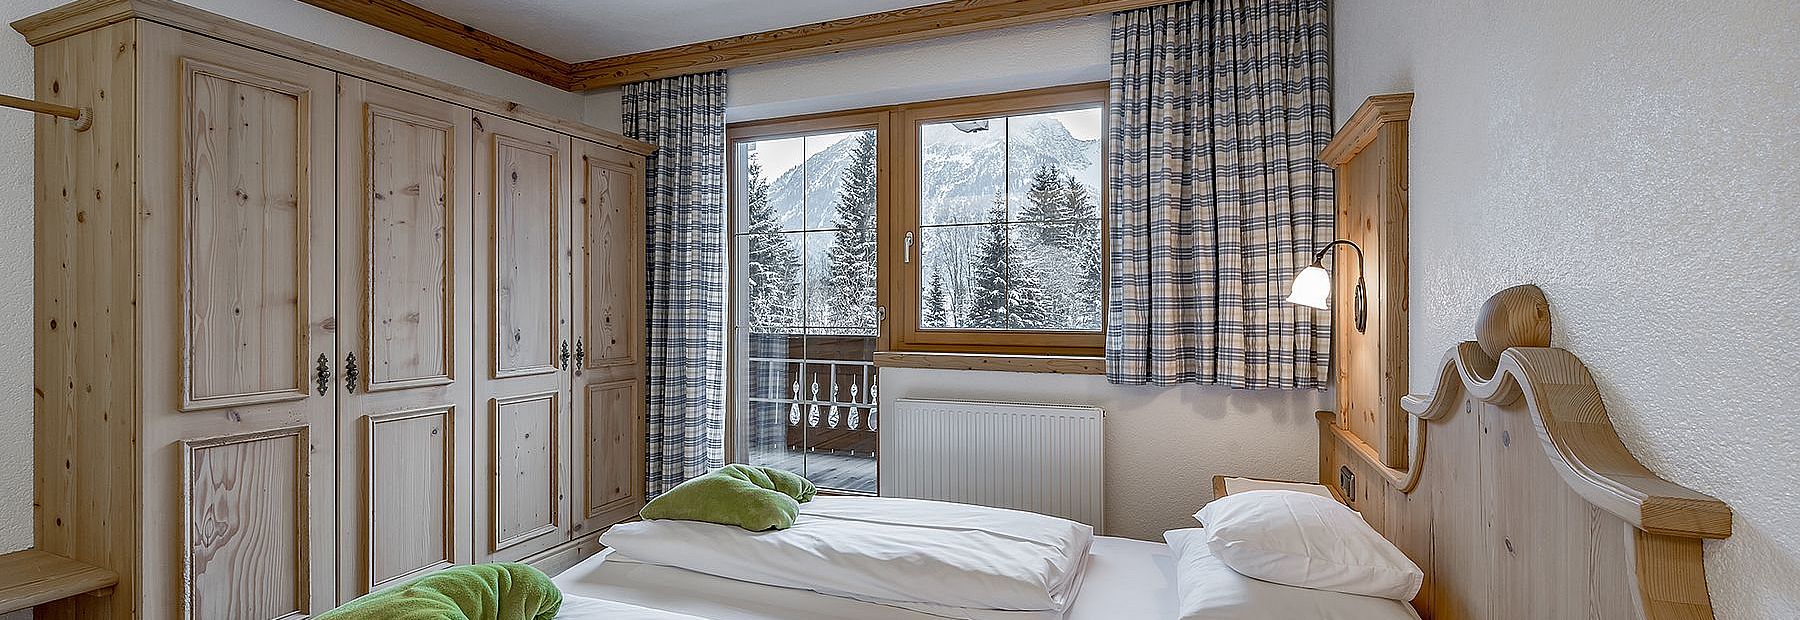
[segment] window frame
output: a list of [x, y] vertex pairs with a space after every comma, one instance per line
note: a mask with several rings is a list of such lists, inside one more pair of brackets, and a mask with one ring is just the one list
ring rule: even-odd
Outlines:
[[[884, 275], [888, 276], [887, 306], [884, 351], [984, 355], [1020, 355], [1100, 357], [1104, 350], [1108, 288], [1106, 269], [1102, 269], [1100, 329], [1092, 331], [1054, 330], [986, 330], [921, 328], [918, 323], [920, 262], [917, 257], [919, 235], [919, 129], [923, 124], [975, 118], [1010, 116], [1100, 106], [1103, 125], [1108, 119], [1108, 85], [1105, 81], [909, 104], [894, 107], [892, 120], [895, 173], [890, 177], [891, 211], [878, 216], [878, 229], [883, 235]], [[1103, 133], [1101, 138], [1099, 203], [1102, 257], [1108, 255], [1110, 199], [1106, 163], [1109, 152]], [[915, 246], [909, 250], [904, 242], [908, 233], [913, 235]]]
[[[744, 222], [740, 221], [739, 184], [736, 154], [739, 143], [841, 132], [874, 129], [877, 137], [877, 178], [886, 181], [890, 171], [891, 109], [864, 108], [852, 110], [727, 124], [725, 166], [726, 191], [726, 262], [727, 276], [725, 404], [725, 459], [730, 462], [738, 458], [738, 435], [737, 386], [739, 370], [736, 365], [741, 313], [745, 290], [738, 263], [738, 236]], [[876, 216], [878, 241], [876, 301], [878, 308], [887, 308], [889, 288], [886, 284], [889, 250], [879, 239], [882, 224], [890, 213], [891, 183], [881, 183], [877, 192]], [[876, 351], [886, 350], [889, 344], [885, 317], [877, 323]], [[881, 473], [877, 467], [877, 485]]]

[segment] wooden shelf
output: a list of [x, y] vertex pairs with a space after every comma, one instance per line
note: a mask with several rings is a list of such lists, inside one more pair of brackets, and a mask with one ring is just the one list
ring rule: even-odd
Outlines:
[[78, 595], [110, 589], [118, 582], [117, 574], [110, 570], [40, 550], [30, 549], [0, 555], [0, 613], [29, 609], [37, 605]]

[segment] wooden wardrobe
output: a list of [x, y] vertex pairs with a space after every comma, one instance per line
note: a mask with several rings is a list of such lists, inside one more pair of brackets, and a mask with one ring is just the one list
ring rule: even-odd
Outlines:
[[37, 97], [93, 110], [93, 129], [75, 133], [66, 120], [39, 119], [36, 150], [36, 421], [37, 548], [115, 570], [121, 579], [111, 596], [82, 596], [39, 608], [40, 617], [263, 620], [313, 615], [376, 588], [453, 564], [497, 560], [528, 561], [555, 569], [591, 552], [603, 527], [636, 514], [644, 497], [643, 178], [647, 145], [164, 0], [83, 0], [13, 24], [36, 48]]

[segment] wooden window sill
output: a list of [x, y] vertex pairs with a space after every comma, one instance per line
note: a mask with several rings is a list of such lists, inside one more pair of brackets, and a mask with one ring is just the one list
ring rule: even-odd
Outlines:
[[916, 352], [896, 352], [888, 351], [874, 353], [874, 363], [879, 368], [906, 368], [1071, 374], [1102, 375], [1106, 372], [1103, 357], [1034, 355], [986, 354]]

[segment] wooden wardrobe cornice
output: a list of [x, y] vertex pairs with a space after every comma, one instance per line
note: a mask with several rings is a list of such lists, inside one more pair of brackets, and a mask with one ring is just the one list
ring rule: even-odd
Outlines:
[[230, 41], [334, 71], [423, 94], [480, 111], [492, 113], [641, 155], [653, 153], [655, 146], [613, 132], [532, 109], [517, 102], [495, 97], [232, 19], [170, 0], [80, 0], [12, 22], [11, 26], [35, 46], [131, 19], [142, 19], [202, 35]]
[[1166, 4], [1170, 0], [954, 0], [712, 40], [582, 62], [563, 61], [401, 0], [300, 0], [306, 3], [569, 91], [587, 91], [651, 79], [794, 59], [999, 28], [1038, 23]]

